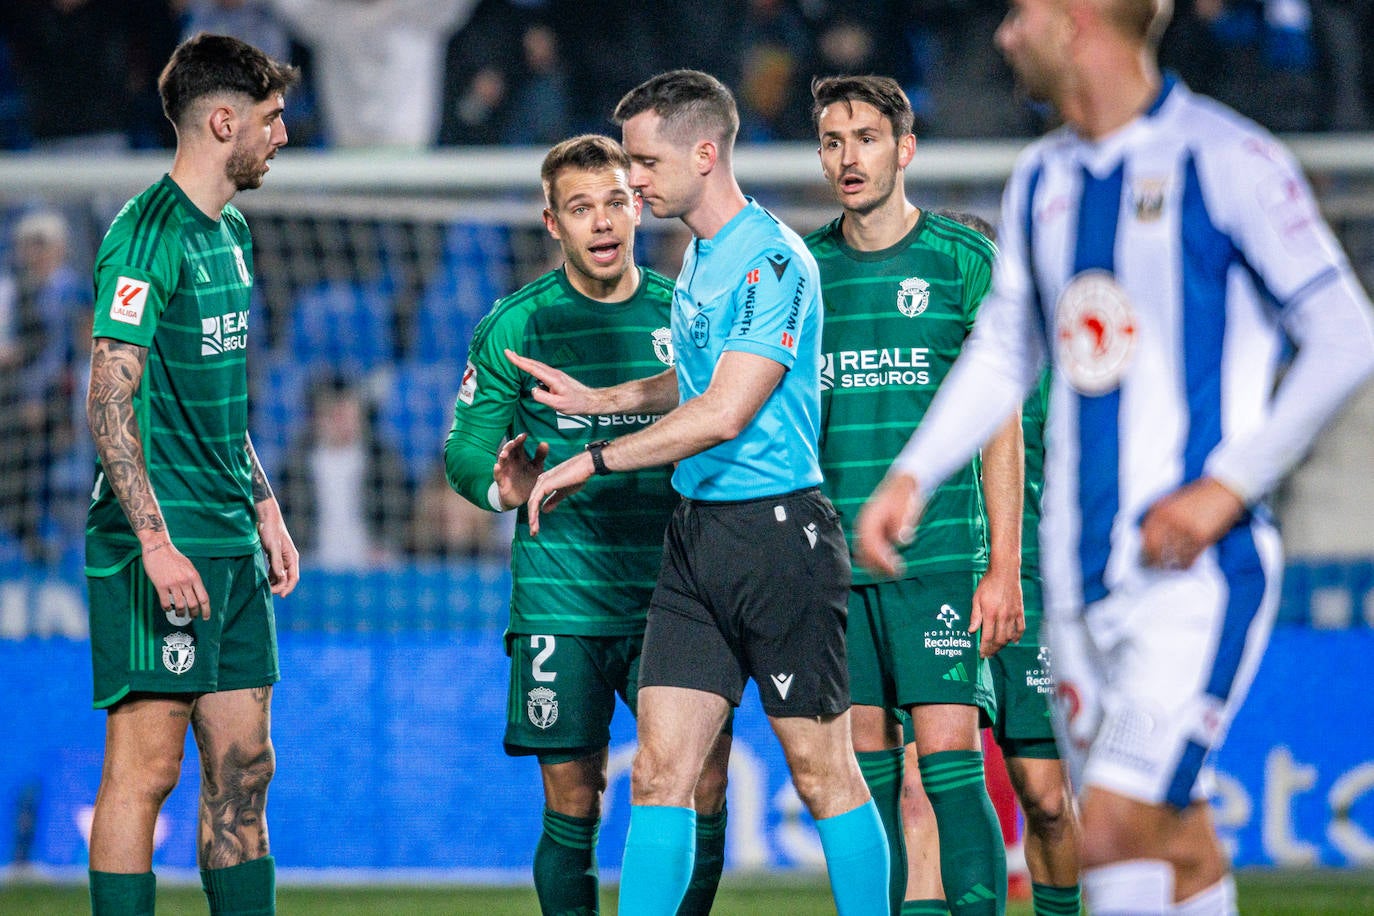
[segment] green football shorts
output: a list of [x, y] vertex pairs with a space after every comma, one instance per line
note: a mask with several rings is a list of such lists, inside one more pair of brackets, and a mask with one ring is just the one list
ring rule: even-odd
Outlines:
[[89, 608], [95, 708], [109, 708], [131, 693], [192, 694], [219, 692], [269, 685], [280, 679], [274, 611], [264, 552], [228, 558], [190, 558], [202, 578], [212, 609], [211, 618], [175, 616], [163, 610], [138, 556], [108, 575], [88, 578]]
[[[643, 636], [596, 636], [507, 633], [506, 645], [511, 661], [504, 748], [508, 756], [538, 756], [541, 764], [556, 764], [571, 761], [608, 746], [617, 694], [623, 699], [632, 714], [636, 713]], [[733, 709], [721, 730], [732, 734]]]
[[609, 744], [611, 722], [618, 694], [633, 712], [636, 705], [642, 636], [593, 636], [509, 633], [506, 638], [511, 663], [504, 748], [510, 756], [538, 755], [546, 762], [561, 762], [578, 758]]
[[979, 706], [986, 724], [995, 714], [995, 697], [988, 662], [979, 657], [980, 634], [967, 632], [976, 576], [969, 573], [937, 573], [891, 582], [851, 587], [846, 632], [852, 703], [901, 710], [917, 704], [951, 704]]
[[1022, 644], [1008, 644], [990, 659], [997, 700], [997, 718], [992, 728], [994, 737], [1007, 755], [1014, 756], [1059, 759], [1055, 748], [1050, 706], [1054, 692], [1049, 659], [1049, 648], [1027, 643], [1023, 637]]

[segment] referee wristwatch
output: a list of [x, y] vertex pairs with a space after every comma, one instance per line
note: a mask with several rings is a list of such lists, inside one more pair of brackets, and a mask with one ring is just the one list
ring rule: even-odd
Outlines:
[[602, 451], [605, 446], [609, 444], [611, 440], [604, 439], [589, 443], [585, 448], [591, 458], [593, 465], [595, 474], [599, 476], [605, 476], [611, 474], [612, 470], [607, 467], [602, 456]]

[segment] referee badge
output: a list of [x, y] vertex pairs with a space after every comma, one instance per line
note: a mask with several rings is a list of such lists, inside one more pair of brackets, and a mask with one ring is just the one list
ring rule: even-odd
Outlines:
[[555, 691], [544, 687], [538, 687], [528, 692], [527, 707], [528, 717], [535, 726], [541, 729], [548, 729], [558, 720], [558, 704]]

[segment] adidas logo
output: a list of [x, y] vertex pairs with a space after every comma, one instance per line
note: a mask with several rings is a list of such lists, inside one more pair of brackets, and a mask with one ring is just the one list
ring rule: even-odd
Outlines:
[[970, 907], [982, 902], [996, 901], [996, 895], [981, 883], [976, 885], [960, 897], [955, 904], [955, 908]]
[[194, 281], [196, 285], [205, 285], [211, 283], [211, 277], [203, 264], [197, 264], [195, 274]]
[[941, 677], [945, 680], [964, 683], [970, 682], [963, 662], [959, 662]]
[[787, 674], [774, 674], [769, 676], [781, 699], [786, 700], [794, 679], [794, 674], [789, 673]]

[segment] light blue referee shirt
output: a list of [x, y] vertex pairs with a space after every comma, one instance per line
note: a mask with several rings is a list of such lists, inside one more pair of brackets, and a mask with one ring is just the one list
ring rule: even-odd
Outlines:
[[818, 266], [800, 237], [752, 200], [711, 239], [695, 238], [688, 248], [676, 287], [672, 314], [672, 331], [680, 396], [684, 402], [706, 391], [723, 352], [733, 350], [756, 354], [779, 362], [788, 370], [749, 425], [735, 438], [679, 462], [672, 485], [686, 498], [719, 501], [761, 498], [818, 485], [822, 478], [818, 457], [820, 409], [819, 376], [822, 315]]

